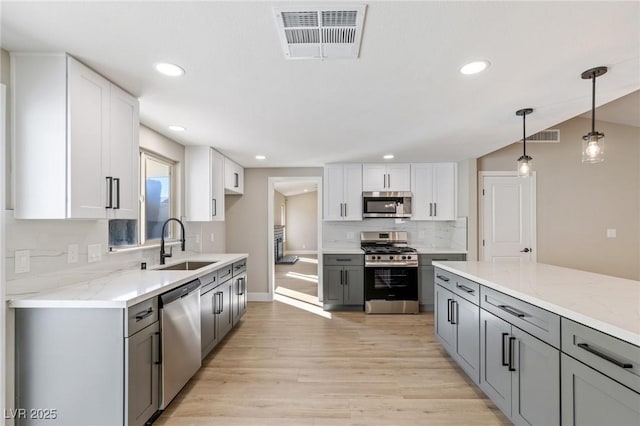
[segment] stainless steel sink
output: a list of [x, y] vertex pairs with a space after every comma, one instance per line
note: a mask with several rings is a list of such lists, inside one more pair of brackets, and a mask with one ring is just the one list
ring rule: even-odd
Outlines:
[[196, 270], [212, 264], [217, 262], [213, 261], [186, 261], [158, 268], [155, 270], [186, 270], [184, 271]]

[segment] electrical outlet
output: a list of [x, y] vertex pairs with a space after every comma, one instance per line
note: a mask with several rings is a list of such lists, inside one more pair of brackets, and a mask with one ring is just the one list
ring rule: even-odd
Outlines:
[[215, 240], [214, 237], [214, 233], [211, 233], [210, 236], [210, 241], [212, 244]]
[[607, 234], [606, 232], [607, 238], [615, 238], [617, 237], [617, 233], [616, 229], [607, 229]]
[[69, 264], [78, 262], [78, 254], [79, 248], [78, 244], [71, 244], [69, 245], [68, 246], [68, 258], [67, 260]]
[[97, 262], [102, 260], [102, 251], [101, 244], [99, 243], [97, 244], [92, 244], [88, 245], [88, 263], [90, 263]]
[[15, 250], [15, 263], [14, 267], [15, 273], [25, 273], [30, 271], [30, 250]]

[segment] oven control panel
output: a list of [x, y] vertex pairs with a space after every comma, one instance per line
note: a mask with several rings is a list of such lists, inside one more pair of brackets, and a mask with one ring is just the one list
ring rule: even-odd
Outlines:
[[380, 265], [391, 266], [418, 266], [418, 256], [415, 254], [371, 254], [365, 256], [365, 266], [376, 266]]

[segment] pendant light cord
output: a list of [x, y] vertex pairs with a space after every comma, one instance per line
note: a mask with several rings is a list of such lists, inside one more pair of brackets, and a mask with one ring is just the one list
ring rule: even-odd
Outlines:
[[526, 129], [525, 131], [526, 125], [526, 113], [523, 113], [523, 155], [526, 159]]
[[592, 78], [592, 128], [591, 133], [595, 134], [595, 104], [596, 78], [596, 74], [594, 71]]

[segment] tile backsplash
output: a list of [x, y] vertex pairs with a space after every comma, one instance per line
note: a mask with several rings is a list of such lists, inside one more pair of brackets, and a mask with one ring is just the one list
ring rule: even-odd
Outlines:
[[360, 231], [406, 231], [408, 235], [408, 245], [444, 249], [467, 250], [467, 217], [461, 217], [454, 221], [409, 221], [393, 219], [369, 219], [360, 221], [328, 222], [323, 222], [323, 248], [327, 249], [338, 248], [360, 248]]
[[[159, 247], [118, 252], [109, 252], [108, 231], [108, 220], [15, 220], [12, 210], [5, 210], [5, 255], [7, 294], [14, 294], [51, 289], [127, 269], [139, 268], [142, 261], [151, 267], [159, 263]], [[207, 252], [224, 252], [225, 246], [224, 224], [207, 224], [185, 222], [187, 252], [182, 253], [177, 246], [173, 248], [172, 262], [190, 253]], [[17, 273], [15, 267], [17, 262], [21, 266], [20, 258], [16, 263], [16, 252], [20, 253], [28, 250], [28, 272]], [[211, 235], [216, 235], [213, 243]]]

